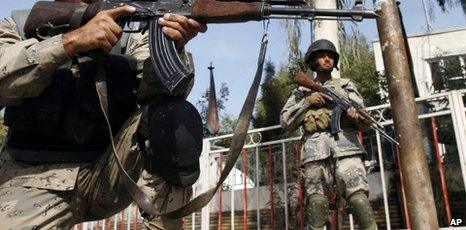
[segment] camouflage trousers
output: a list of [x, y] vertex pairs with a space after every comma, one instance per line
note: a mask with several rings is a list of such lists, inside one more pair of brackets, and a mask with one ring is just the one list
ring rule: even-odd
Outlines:
[[[7, 147], [0, 152], [0, 223], [4, 224], [0, 229], [68, 229], [75, 224], [82, 222], [107, 218], [121, 211], [131, 203], [132, 199], [119, 180], [121, 174], [116, 161], [109, 148], [95, 163], [39, 165], [32, 165], [16, 161], [11, 157], [11, 153]], [[143, 170], [144, 159], [139, 148], [132, 135], [139, 122], [135, 122], [125, 129], [122, 135], [116, 138], [118, 154], [125, 169], [151, 199], [156, 209], [160, 212], [170, 211], [178, 208], [189, 200], [192, 192], [190, 188], [184, 188], [171, 185], [157, 175], [152, 175]], [[145, 220], [145, 226], [149, 229], [182, 229], [182, 219], [161, 219], [157, 218], [150, 221]]]
[[330, 157], [323, 160], [309, 162], [305, 164], [303, 171], [305, 182], [306, 196], [310, 196], [314, 194], [328, 195], [330, 190], [335, 186], [336, 190], [340, 193], [342, 197], [346, 198], [358, 191], [362, 191], [369, 192], [369, 187], [366, 175], [365, 167], [360, 155], [352, 155], [341, 158], [332, 158]]

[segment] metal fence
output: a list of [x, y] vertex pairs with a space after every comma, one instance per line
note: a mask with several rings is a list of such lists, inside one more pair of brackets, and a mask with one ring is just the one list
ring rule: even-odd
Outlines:
[[[301, 146], [299, 131], [291, 134], [284, 134], [279, 125], [250, 130], [247, 142], [234, 168], [212, 201], [200, 212], [184, 218], [184, 229], [306, 229], [304, 188], [299, 166]], [[466, 222], [466, 133], [465, 98], [466, 90], [443, 93], [416, 99], [426, 152], [437, 205], [438, 218], [442, 227], [449, 227], [451, 219], [461, 219]], [[371, 190], [369, 198], [373, 206], [378, 224], [380, 229], [398, 229], [411, 227], [404, 194], [403, 177], [399, 168], [400, 164], [396, 147], [381, 138], [379, 134], [372, 131], [359, 134], [360, 140], [366, 148], [368, 155], [365, 161]], [[193, 186], [194, 196], [206, 191], [217, 183], [229, 149], [223, 146], [228, 146], [232, 134], [205, 139], [201, 159], [201, 179]], [[106, 220], [78, 225], [74, 229], [138, 229], [142, 220], [135, 207], [132, 206], [124, 212]], [[334, 192], [330, 197], [331, 211], [331, 224], [326, 229], [355, 229], [355, 224]], [[390, 105], [386, 104], [368, 108], [374, 116], [386, 129], [387, 133], [393, 133]]]

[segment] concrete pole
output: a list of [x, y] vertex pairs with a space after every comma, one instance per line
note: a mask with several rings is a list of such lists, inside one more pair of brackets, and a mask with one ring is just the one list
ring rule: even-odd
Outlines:
[[[339, 53], [339, 45], [338, 28], [338, 24], [337, 20], [314, 20], [314, 24], [315, 26], [314, 30], [315, 36], [315, 40], [322, 39], [326, 39], [332, 42], [335, 46]], [[314, 5], [316, 9], [337, 9], [337, 0], [315, 0]], [[332, 73], [332, 77], [336, 78], [340, 78], [340, 71], [334, 69]]]
[[405, 181], [408, 207], [413, 229], [438, 229], [439, 227], [429, 172], [423, 146], [420, 124], [418, 118], [417, 107], [414, 100], [414, 94], [412, 86], [411, 75], [406, 50], [405, 42], [403, 37], [397, 4], [395, 0], [379, 0], [377, 6], [377, 12], [380, 16], [377, 20], [377, 24], [387, 80], [390, 100], [397, 138], [400, 143], [400, 150], [401, 170], [406, 180]]

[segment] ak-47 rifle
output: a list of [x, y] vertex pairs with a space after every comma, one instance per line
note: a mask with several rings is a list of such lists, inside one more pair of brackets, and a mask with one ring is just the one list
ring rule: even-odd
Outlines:
[[183, 64], [178, 53], [173, 41], [164, 36], [155, 19], [161, 17], [166, 13], [177, 13], [197, 20], [204, 23], [232, 23], [263, 20], [273, 18], [303, 19], [310, 20], [316, 18], [323, 18], [346, 19], [360, 21], [364, 18], [374, 18], [378, 16], [372, 11], [365, 10], [360, 1], [356, 1], [358, 4], [350, 10], [314, 9], [308, 6], [301, 0], [275, 0], [265, 1], [243, 0], [237, 1], [215, 0], [141, 0], [137, 1], [125, 0], [105, 0], [90, 4], [64, 2], [38, 1], [33, 7], [24, 27], [25, 36], [42, 38], [75, 29], [85, 24], [100, 11], [128, 5], [135, 7], [136, 11], [133, 15], [120, 17], [117, 22], [122, 26], [131, 22], [139, 22], [138, 28], [127, 32], [142, 32], [149, 31], [151, 60], [157, 76], [164, 87], [173, 95], [178, 95], [185, 84], [194, 77], [194, 71]]
[[386, 139], [392, 143], [399, 146], [398, 142], [390, 136], [383, 130], [383, 126], [378, 123], [363, 107], [351, 99], [347, 99], [341, 95], [333, 89], [329, 87], [325, 87], [316, 83], [316, 82], [310, 79], [305, 73], [301, 72], [292, 80], [299, 85], [307, 88], [317, 92], [323, 93], [331, 98], [334, 105], [331, 117], [331, 122], [330, 126], [332, 135], [342, 131], [340, 125], [342, 112], [346, 110], [351, 107], [354, 107], [359, 114], [365, 119], [370, 127], [380, 133]]

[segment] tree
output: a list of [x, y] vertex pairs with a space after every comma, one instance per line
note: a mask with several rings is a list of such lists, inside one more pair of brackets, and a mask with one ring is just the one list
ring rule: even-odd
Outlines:
[[[261, 95], [256, 104], [256, 110], [253, 119], [253, 126], [257, 128], [275, 125], [279, 124], [280, 112], [295, 86], [292, 84], [288, 68], [282, 67], [277, 76], [275, 72], [275, 67], [273, 63], [269, 61], [267, 61], [264, 71], [265, 71], [265, 76], [264, 81], [261, 86]], [[262, 141], [265, 141], [277, 138], [283, 134], [282, 130], [276, 130], [271, 132], [263, 133], [263, 137]]]
[[441, 7], [442, 11], [446, 12], [449, 9], [461, 6], [464, 14], [466, 15], [466, 0], [431, 0], [430, 3], [431, 3], [429, 6], [429, 14], [432, 15], [433, 15], [433, 8], [432, 3], [436, 3], [437, 4]]
[[345, 39], [340, 39], [340, 63], [342, 76], [350, 79], [356, 84], [358, 89], [365, 101], [366, 106], [373, 106], [381, 103], [380, 90], [379, 83], [380, 85], [380, 76], [376, 73], [374, 54], [369, 45], [365, 36], [357, 31], [353, 31], [352, 34], [348, 34]]

